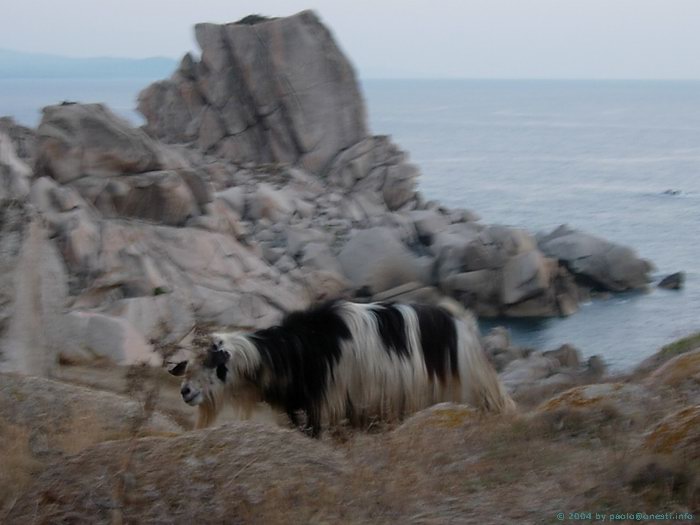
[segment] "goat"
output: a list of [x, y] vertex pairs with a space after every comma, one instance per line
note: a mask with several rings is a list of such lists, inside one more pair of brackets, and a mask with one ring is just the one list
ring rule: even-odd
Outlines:
[[371, 418], [398, 419], [434, 404], [447, 401], [467, 403], [480, 410], [497, 413], [512, 411], [515, 405], [498, 378], [481, 346], [475, 321], [465, 310], [451, 312], [440, 306], [374, 303], [365, 304], [337, 301], [289, 314], [280, 325], [250, 333], [217, 333], [212, 336], [213, 344], [204, 355], [193, 363], [181, 361], [170, 371], [173, 375], [184, 376], [181, 393], [185, 403], [199, 407], [198, 429], [212, 424], [226, 399], [242, 408], [244, 417], [248, 419], [256, 402], [264, 401], [286, 413], [294, 425], [300, 426], [299, 412], [305, 413], [307, 426], [312, 436], [318, 437], [323, 422], [333, 426], [346, 418], [354, 426], [364, 426]]

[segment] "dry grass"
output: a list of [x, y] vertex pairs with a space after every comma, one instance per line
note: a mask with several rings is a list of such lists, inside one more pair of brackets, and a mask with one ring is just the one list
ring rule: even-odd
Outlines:
[[[27, 496], [22, 498], [10, 523], [21, 523], [30, 510], [48, 522], [60, 521], [69, 515], [113, 522], [116, 501], [122, 522], [277, 523], [446, 523], [551, 523], [558, 511], [592, 509], [609, 512], [651, 508], [660, 512], [694, 509], [695, 481], [688, 468], [672, 460], [642, 460], [653, 456], [639, 453], [643, 432], [621, 423], [627, 419], [603, 403], [591, 414], [572, 409], [504, 417], [486, 417], [459, 406], [431, 409], [390, 430], [374, 433], [350, 432], [328, 435], [320, 442], [293, 431], [252, 424], [233, 424], [171, 438], [146, 438], [107, 443], [89, 449], [74, 458], [50, 466]], [[114, 483], [123, 483], [123, 490], [115, 500]], [[124, 467], [123, 457], [129, 457], [128, 469]]]
[[10, 423], [4, 419], [0, 419], [0, 459], [0, 516], [7, 514], [14, 504], [17, 498], [29, 484], [33, 477], [40, 469], [40, 462], [35, 459], [31, 452], [29, 441], [30, 436], [26, 429]]
[[[140, 409], [118, 423], [81, 441], [70, 433], [48, 445], [61, 448], [61, 455], [36, 464], [31, 447], [31, 436], [20, 427], [2, 426], [0, 432], [11, 433], [15, 452], [0, 457], [4, 487], [14, 478], [19, 489], [0, 501], [5, 508], [13, 507], [5, 522], [26, 524], [30, 518], [38, 522], [185, 523], [554, 523], [558, 512], [580, 511], [605, 512], [700, 512], [700, 453], [698, 407], [688, 406], [688, 395], [668, 385], [662, 392], [644, 382], [609, 383], [576, 388], [545, 401], [535, 410], [521, 409], [517, 415], [493, 417], [456, 405], [439, 405], [418, 413], [402, 423], [375, 423], [363, 431], [339, 426], [318, 441], [306, 437], [300, 432], [252, 423], [230, 423], [216, 428], [159, 437], [142, 437], [151, 414], [165, 407], [185, 411], [177, 393], [177, 384], [161, 370], [133, 369], [124, 377], [101, 378], [102, 384], [128, 393]], [[96, 414], [84, 410], [77, 426], [85, 427]], [[113, 439], [118, 431], [124, 439], [93, 444], [89, 441]], [[67, 443], [74, 438], [76, 445], [72, 451]]]

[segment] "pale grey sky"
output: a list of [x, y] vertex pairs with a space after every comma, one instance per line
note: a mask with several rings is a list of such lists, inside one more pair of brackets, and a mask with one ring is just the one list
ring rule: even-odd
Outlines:
[[84, 0], [6, 0], [0, 19], [0, 48], [81, 56], [110, 56], [141, 57], [158, 55], [176, 58], [196, 48], [191, 29], [196, 22], [230, 22], [252, 13], [276, 16], [287, 15], [313, 7], [332, 31], [363, 76], [514, 78], [700, 78], [700, 0], [341, 0]]

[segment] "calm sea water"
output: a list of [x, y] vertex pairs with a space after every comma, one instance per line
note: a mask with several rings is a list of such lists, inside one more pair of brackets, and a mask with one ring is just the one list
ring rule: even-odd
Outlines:
[[[700, 82], [588, 81], [374, 81], [365, 83], [373, 132], [391, 134], [422, 169], [421, 189], [428, 198], [477, 211], [486, 223], [500, 223], [537, 231], [549, 231], [563, 223], [630, 246], [657, 265], [656, 278], [682, 269], [688, 275], [685, 289], [679, 292], [655, 289], [647, 294], [629, 294], [587, 304], [575, 316], [532, 323], [508, 323], [517, 342], [539, 348], [553, 348], [565, 342], [573, 343], [586, 355], [601, 354], [616, 369], [632, 367], [660, 346], [700, 328]], [[681, 192], [677, 195], [664, 194], [668, 189]]]
[[[374, 80], [363, 82], [373, 133], [390, 134], [422, 169], [421, 190], [428, 198], [477, 211], [485, 222], [523, 227], [534, 233], [564, 223], [632, 247], [657, 265], [656, 278], [681, 269], [687, 273], [686, 289], [677, 292], [654, 289], [648, 294], [630, 294], [585, 304], [574, 317], [533, 322], [507, 322], [517, 343], [548, 350], [569, 341], [586, 355], [601, 354], [616, 369], [629, 368], [667, 342], [700, 329], [700, 107], [700, 82], [588, 81], [500, 81]], [[115, 80], [0, 80], [0, 115], [12, 115], [25, 124], [37, 125], [41, 106], [67, 100], [107, 103], [115, 112], [138, 124], [143, 121], [134, 110], [137, 93], [148, 83], [142, 79]], [[664, 194], [668, 189], [681, 192], [676, 195]]]

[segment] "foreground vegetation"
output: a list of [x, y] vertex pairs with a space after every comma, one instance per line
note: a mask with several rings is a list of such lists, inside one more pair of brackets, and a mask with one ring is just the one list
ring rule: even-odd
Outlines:
[[[634, 513], [699, 513], [700, 509], [700, 350], [697, 339], [686, 339], [663, 348], [649, 365], [628, 376], [570, 389], [509, 417], [484, 417], [461, 405], [437, 405], [399, 424], [376, 424], [364, 432], [338, 427], [318, 441], [272, 423], [240, 423], [229, 421], [216, 428], [197, 431], [178, 430], [179, 425], [188, 426], [192, 413], [177, 397], [177, 384], [159, 370], [131, 368], [125, 377], [123, 369], [65, 367], [58, 382], [4, 375], [0, 386], [0, 435], [4, 444], [0, 452], [0, 520], [4, 523], [342, 523], [554, 523], [559, 512], [591, 514]], [[123, 392], [123, 397], [99, 391], [106, 389]], [[49, 388], [52, 395], [37, 395], [36, 391]], [[69, 385], [78, 382], [91, 385], [91, 389]]]

